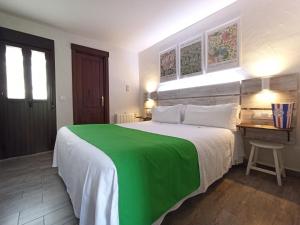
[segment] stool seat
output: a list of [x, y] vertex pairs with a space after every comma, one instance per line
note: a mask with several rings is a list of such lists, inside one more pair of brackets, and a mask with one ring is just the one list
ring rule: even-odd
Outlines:
[[282, 144], [268, 142], [255, 140], [252, 140], [251, 139], [250, 144], [255, 146], [258, 147], [268, 149], [280, 149], [284, 148], [284, 145]]

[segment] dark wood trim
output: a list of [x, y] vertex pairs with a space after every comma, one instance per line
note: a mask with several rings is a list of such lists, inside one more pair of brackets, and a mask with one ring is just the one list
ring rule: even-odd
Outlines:
[[104, 77], [105, 89], [105, 112], [104, 116], [105, 120], [105, 123], [110, 123], [110, 119], [109, 106], [109, 71], [108, 54], [104, 63], [104, 68], [105, 66], [104, 70], [106, 71], [106, 76]]
[[71, 45], [71, 49], [76, 51], [77, 52], [82, 52], [86, 54], [96, 55], [98, 56], [107, 57], [108, 59], [109, 55], [109, 52], [108, 52], [101, 50], [95, 49], [88, 47], [75, 44], [72, 43]]
[[[48, 77], [47, 84], [47, 90], [49, 98], [49, 100], [50, 100], [48, 104], [50, 104], [49, 107], [50, 108], [52, 112], [50, 121], [51, 125], [49, 128], [51, 131], [51, 133], [56, 134], [57, 130], [57, 126], [56, 107], [56, 94], [55, 75], [55, 50], [53, 49], [52, 51], [46, 52], [47, 66], [47, 70], [50, 75], [50, 77]], [[50, 138], [50, 142], [54, 149], [55, 142], [56, 138], [56, 135], [55, 135], [51, 137]]]
[[28, 90], [32, 90], [32, 85], [31, 68], [31, 52], [30, 48], [26, 47], [22, 49], [23, 59], [24, 77], [25, 87], [28, 87], [26, 88], [25, 89], [25, 99], [27, 99], [30, 101], [32, 101], [33, 96], [32, 95], [32, 91], [28, 91]]
[[78, 101], [77, 103], [77, 98], [74, 97], [74, 93], [76, 93], [76, 83], [74, 75], [74, 71], [76, 70], [76, 66], [74, 62], [76, 61], [76, 50], [72, 48], [72, 44], [71, 43], [72, 61], [72, 92], [73, 108], [73, 123], [74, 125], [78, 117], [77, 113], [78, 113], [76, 109], [77, 109]]
[[[23, 53], [25, 60], [30, 60], [30, 54], [28, 49], [30, 49], [38, 51], [42, 51], [46, 53], [48, 64], [49, 62], [48, 68], [50, 71], [49, 75], [50, 75], [48, 86], [47, 88], [49, 89], [49, 85], [52, 85], [51, 92], [49, 97], [51, 100], [52, 108], [55, 109], [56, 107], [56, 97], [55, 74], [55, 53], [54, 42], [53, 40], [18, 31], [17, 31], [2, 27], [0, 27], [0, 44], [2, 49], [6, 45], [10, 45], [26, 49]], [[3, 76], [1, 81], [1, 73], [0, 78], [1, 83], [6, 82], [6, 76], [4, 75], [5, 67], [5, 60], [1, 60], [3, 64], [1, 69]], [[30, 71], [30, 68], [27, 68], [25, 64], [24, 67], [25, 73]], [[3, 86], [2, 90], [5, 96], [7, 91]], [[55, 125], [56, 123], [56, 111], [55, 113]], [[31, 85], [30, 80], [27, 85]], [[53, 67], [53, 70], [49, 69]], [[1, 86], [0, 89], [1, 92]], [[16, 100], [11, 100], [14, 101]]]
[[[2, 107], [4, 102], [6, 90], [6, 85], [3, 84], [6, 83], [6, 79], [4, 75], [3, 75], [5, 71], [5, 59], [4, 52], [5, 52], [4, 48], [5, 48], [3, 44], [1, 42], [0, 45], [0, 107]], [[4, 131], [3, 127], [0, 130], [0, 158], [1, 160], [4, 150]], [[0, 110], [0, 123], [3, 126], [4, 122], [4, 114], [3, 110]]]
[[[9, 29], [0, 26], [0, 59], [1, 63], [0, 68], [0, 103], [2, 106], [2, 101], [9, 102], [14, 102], [19, 103], [23, 101], [32, 102], [32, 94], [27, 92], [25, 100], [7, 99], [6, 81], [5, 56], [5, 45], [9, 45], [18, 47], [22, 48], [24, 60], [25, 87], [25, 91], [30, 90], [32, 85], [31, 80], [31, 59], [30, 61], [31, 51], [29, 50], [33, 50], [45, 52], [47, 60], [47, 81], [48, 99], [49, 119], [45, 122], [48, 123], [49, 133], [48, 142], [51, 146], [50, 149], [53, 149], [55, 141], [57, 128], [56, 111], [56, 97], [55, 74], [55, 54], [54, 41], [46, 38], [37, 36], [30, 34]], [[42, 104], [44, 101], [35, 100], [34, 102], [37, 104]], [[3, 115], [1, 115], [1, 109], [0, 112], [0, 121], [2, 125], [1, 120], [4, 120]], [[24, 150], [20, 155], [31, 153]], [[3, 128], [0, 132], [1, 137], [3, 137]], [[0, 142], [0, 149], [2, 153], [4, 148], [1, 150], [2, 147]], [[1, 159], [1, 153], [0, 156]]]
[[[75, 53], [81, 53], [88, 54], [105, 58], [104, 63], [104, 69], [106, 72], [104, 75], [104, 88], [105, 106], [104, 117], [105, 123], [110, 123], [109, 102], [109, 62], [108, 60], [109, 56], [109, 52], [104, 51], [83, 46], [71, 43], [72, 57], [72, 70], [73, 71], [75, 71], [75, 64], [74, 66], [75, 58]], [[76, 80], [72, 79], [72, 89], [73, 93], [76, 93], [75, 86], [75, 81]], [[77, 109], [77, 103], [75, 98], [73, 96], [73, 109]], [[73, 118], [77, 118], [76, 110], [73, 110]], [[72, 73], [73, 78], [74, 76], [73, 72]]]
[[0, 27], [0, 33], [1, 41], [14, 44], [15, 46], [18, 45], [30, 47], [34, 48], [38, 48], [46, 50], [54, 50], [54, 42], [53, 40], [41, 37], [26, 33], [17, 31], [2, 27]]
[[4, 44], [0, 42], [0, 100], [3, 99], [4, 99], [6, 91], [6, 85], [4, 85], [6, 82], [6, 76], [4, 76], [5, 70], [6, 70], [5, 55], [5, 46]]

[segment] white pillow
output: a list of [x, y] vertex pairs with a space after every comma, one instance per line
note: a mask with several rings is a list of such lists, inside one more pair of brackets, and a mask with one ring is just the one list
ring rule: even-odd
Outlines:
[[184, 119], [183, 124], [196, 125], [197, 125], [226, 128], [234, 131], [236, 130], [236, 126], [239, 122], [238, 118], [240, 108], [238, 104], [223, 104], [221, 105], [205, 106], [187, 105], [185, 112], [185, 116]]
[[177, 123], [175, 124], [181, 123], [182, 119], [181, 120], [182, 116], [181, 117], [182, 111], [184, 106], [180, 104], [172, 106], [159, 106], [152, 109], [152, 120], [157, 122], [168, 123]]

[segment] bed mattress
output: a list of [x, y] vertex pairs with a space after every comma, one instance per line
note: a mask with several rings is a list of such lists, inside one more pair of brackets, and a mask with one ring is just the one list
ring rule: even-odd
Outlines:
[[[53, 166], [58, 168], [58, 172], [65, 183], [72, 202], [76, 217], [80, 218], [80, 225], [119, 225], [118, 200], [118, 177], [116, 168], [112, 160], [103, 152], [71, 132], [68, 128], [64, 127], [58, 131], [57, 138], [54, 151]], [[236, 134], [228, 129], [196, 126], [177, 124], [170, 124], [148, 121], [136, 123], [118, 124], [121, 126], [159, 134], [182, 138], [191, 142], [195, 145], [198, 156], [201, 181], [200, 187], [194, 192], [187, 196], [171, 208], [168, 212], [176, 209], [188, 198], [203, 192], [215, 181], [223, 176], [236, 161], [237, 150], [236, 143]], [[166, 213], [153, 224], [159, 225], [162, 221]]]

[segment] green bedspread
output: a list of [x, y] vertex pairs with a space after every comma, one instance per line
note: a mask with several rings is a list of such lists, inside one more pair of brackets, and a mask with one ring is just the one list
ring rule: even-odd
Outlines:
[[74, 125], [68, 127], [71, 131], [81, 138], [100, 149], [111, 158], [116, 167], [118, 176], [119, 196], [119, 211], [120, 225], [150, 225], [182, 199], [197, 189], [200, 185], [200, 177], [199, 172], [198, 157], [195, 146], [191, 142], [184, 139], [151, 133], [122, 127], [117, 125]]

